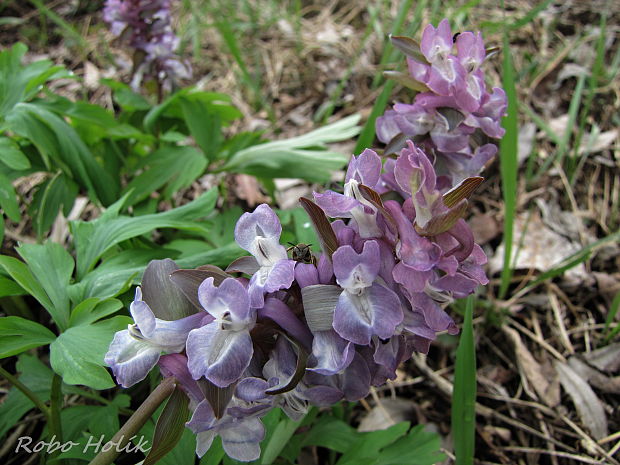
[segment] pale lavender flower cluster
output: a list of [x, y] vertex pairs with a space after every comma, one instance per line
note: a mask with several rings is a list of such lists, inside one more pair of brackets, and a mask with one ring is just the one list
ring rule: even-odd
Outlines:
[[[218, 435], [227, 454], [236, 460], [251, 461], [260, 457], [260, 442], [266, 434], [261, 419], [271, 408], [280, 407], [293, 420], [301, 419], [310, 405], [329, 406], [343, 399], [354, 401], [365, 397], [371, 388], [396, 378], [396, 369], [416, 351], [426, 353], [438, 333], [458, 334], [456, 325], [444, 309], [452, 300], [472, 294], [477, 286], [489, 283], [483, 268], [487, 258], [464, 220], [469, 196], [483, 179], [469, 176], [452, 189], [424, 150], [409, 139], [396, 157], [381, 157], [369, 148], [349, 162], [343, 194], [331, 191], [314, 194], [314, 200], [300, 199], [317, 233], [321, 251], [298, 245], [291, 255], [280, 242], [282, 226], [275, 212], [265, 204], [240, 217], [234, 232], [236, 243], [250, 254], [234, 261], [225, 271], [209, 264], [192, 270], [179, 270], [171, 259], [150, 262], [130, 308], [135, 324], [116, 334], [104, 359], [121, 385], [128, 387], [145, 378], [157, 363], [164, 376], [174, 376], [187, 393], [193, 414], [187, 425], [197, 434], [197, 455], [202, 456]], [[446, 68], [461, 73], [463, 65], [446, 55], [439, 69], [426, 68], [424, 81], [451, 94], [445, 98], [473, 107], [476, 95], [483, 101], [484, 90], [457, 97], [459, 86], [448, 82], [442, 72], [458, 81]], [[436, 46], [425, 31], [424, 49], [441, 53], [442, 40]], [[473, 69], [470, 79], [473, 87], [480, 77]], [[441, 23], [439, 40], [444, 37], [446, 23]]]
[[499, 139], [505, 134], [500, 121], [506, 110], [507, 102], [505, 91], [495, 86], [490, 92], [486, 87], [484, 75], [481, 66], [488, 55], [480, 33], [466, 32], [452, 35], [448, 20], [444, 18], [435, 29], [431, 24], [426, 27], [419, 46], [412, 39], [396, 38], [395, 44], [408, 54], [407, 61], [409, 74], [406, 79], [413, 81], [417, 90], [425, 90], [416, 94], [412, 104], [397, 103], [376, 121], [377, 138], [386, 144], [397, 140], [411, 139], [429, 154], [435, 154], [437, 173], [448, 177], [447, 182], [454, 184], [469, 176], [478, 174], [486, 162], [493, 158], [497, 152], [497, 146], [489, 139]]
[[103, 12], [103, 18], [110, 26], [112, 33], [126, 42], [131, 48], [135, 49], [133, 78], [131, 84], [134, 89], [138, 89], [143, 82], [156, 79], [168, 92], [179, 79], [189, 79], [191, 75], [191, 69], [188, 63], [177, 56], [175, 52], [179, 43], [179, 39], [174, 33], [171, 26], [170, 0], [107, 0]]
[[[378, 154], [368, 149], [350, 162], [343, 194], [330, 191], [315, 194], [315, 202], [301, 199], [323, 243], [321, 254], [294, 254], [294, 261], [280, 243], [282, 228], [277, 215], [265, 203], [240, 218], [235, 229], [236, 242], [251, 254], [234, 261], [225, 271], [211, 265], [192, 270], [179, 270], [171, 260], [150, 262], [130, 308], [135, 324], [116, 334], [105, 359], [121, 385], [128, 387], [143, 379], [157, 363], [165, 376], [176, 376], [190, 398], [193, 414], [187, 425], [198, 435], [197, 455], [203, 455], [218, 434], [229, 457], [246, 462], [258, 458], [264, 431], [260, 418], [274, 407], [281, 407], [291, 419], [301, 419], [309, 405], [329, 406], [343, 399], [353, 401], [365, 397], [371, 388], [396, 377], [396, 368], [415, 351], [426, 353], [438, 332], [458, 333], [457, 327], [443, 308], [455, 298], [467, 296], [487, 280], [482, 266], [487, 259], [463, 219], [466, 197], [480, 178], [471, 178], [452, 191], [440, 193], [434, 169], [425, 153], [409, 141], [393, 164], [383, 164]], [[401, 196], [402, 200], [382, 200], [376, 189], [381, 187]], [[326, 215], [338, 219], [330, 223]]]

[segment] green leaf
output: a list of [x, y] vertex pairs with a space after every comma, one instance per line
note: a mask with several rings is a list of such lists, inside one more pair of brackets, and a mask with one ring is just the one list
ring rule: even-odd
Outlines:
[[31, 295], [45, 308], [51, 313], [54, 312], [54, 307], [50, 299], [44, 289], [34, 276], [26, 264], [19, 260], [13, 257], [3, 256], [0, 255], [0, 264], [13, 279], [26, 291]]
[[16, 143], [11, 139], [7, 137], [0, 137], [0, 160], [10, 168], [17, 171], [24, 170], [31, 166], [29, 160], [21, 151]]
[[185, 121], [189, 129], [191, 134], [206, 156], [209, 161], [214, 160], [221, 146], [223, 138], [221, 130], [221, 121], [219, 115], [213, 111], [208, 103], [195, 99], [181, 98], [180, 103], [183, 113]]
[[222, 247], [189, 257], [176, 260], [177, 263], [180, 268], [194, 268], [203, 265], [209, 264], [221, 267], [226, 267], [233, 261], [243, 255], [247, 255], [247, 252], [240, 248], [235, 242], [232, 242], [227, 245]]
[[359, 132], [359, 128], [356, 124], [359, 120], [359, 115], [354, 115], [337, 122], [301, 136], [279, 141], [270, 142], [249, 147], [239, 151], [232, 155], [224, 166], [218, 170], [223, 171], [231, 171], [245, 173], [265, 178], [284, 177], [301, 178], [314, 182], [323, 182], [329, 180], [332, 171], [339, 169], [347, 162], [347, 156], [328, 150], [325, 144], [348, 139], [354, 136]]
[[63, 119], [43, 106], [31, 103], [18, 103], [6, 118], [9, 128], [18, 134], [31, 140], [44, 157], [51, 157], [64, 172], [78, 181], [93, 197], [98, 199], [105, 205], [109, 205], [117, 198], [119, 181], [111, 176], [96, 160], [88, 147], [73, 128]]
[[139, 278], [150, 260], [167, 258], [171, 257], [171, 251], [164, 249], [151, 250], [147, 249], [127, 249], [107, 259], [84, 277], [80, 282], [70, 286], [69, 293], [72, 301], [78, 303], [89, 298], [96, 297], [100, 299], [115, 297], [124, 292]]
[[0, 358], [4, 358], [10, 356], [18, 354], [26, 350], [48, 344], [56, 339], [56, 335], [46, 328], [38, 323], [16, 316], [0, 317]]
[[78, 305], [72, 310], [69, 322], [70, 326], [88, 325], [98, 320], [114, 313], [123, 307], [122, 301], [113, 298], [102, 301], [98, 298], [89, 298]]
[[104, 356], [107, 351], [115, 333], [123, 329], [132, 322], [131, 318], [124, 316], [119, 316], [91, 325], [83, 325], [69, 328], [58, 337], [50, 346], [50, 362], [54, 371], [62, 376], [64, 383], [73, 385], [78, 384], [88, 386], [98, 390], [111, 388], [116, 385], [104, 367]]
[[109, 86], [114, 92], [113, 97], [116, 102], [124, 111], [131, 112], [143, 110], [148, 110], [151, 108], [151, 104], [141, 95], [133, 91], [129, 85], [110, 79], [101, 79], [100, 83]]
[[198, 100], [204, 103], [209, 103], [212, 110], [218, 114], [223, 124], [227, 123], [241, 117], [241, 112], [229, 103], [232, 97], [222, 93], [198, 92], [191, 88], [185, 88], [170, 96], [160, 104], [152, 108], [146, 115], [144, 119], [144, 126], [147, 131], [155, 133], [155, 124], [164, 116], [184, 120], [183, 113], [179, 100], [182, 97], [193, 100]]
[[338, 462], [339, 465], [348, 464], [366, 463], [375, 460], [381, 456], [382, 449], [392, 444], [407, 433], [410, 427], [409, 422], [401, 422], [383, 430], [379, 430], [365, 433], [357, 433], [357, 439], [345, 452]]
[[330, 416], [324, 415], [315, 423], [310, 431], [305, 434], [302, 442], [303, 446], [321, 446], [342, 453], [346, 452], [359, 437], [359, 433], [349, 425], [341, 420]]
[[186, 146], [181, 147], [173, 146], [165, 146], [151, 154], [143, 160], [138, 168], [149, 167], [131, 181], [124, 190], [125, 194], [131, 192], [127, 201], [127, 205], [132, 205], [146, 198], [165, 184], [168, 183], [164, 197], [170, 197], [176, 192], [183, 188], [187, 187], [204, 172], [207, 162], [203, 154], [195, 148]]
[[0, 297], [11, 296], [23, 295], [28, 294], [21, 286], [11, 279], [0, 276]]
[[27, 263], [33, 275], [41, 285], [52, 302], [52, 309], [48, 309], [54, 321], [61, 331], [68, 327], [70, 304], [67, 290], [74, 268], [73, 258], [60, 244], [49, 242], [43, 244], [24, 244], [18, 247], [17, 251]]
[[287, 417], [280, 420], [275, 429], [271, 437], [267, 440], [261, 455], [261, 465], [270, 465], [276, 460], [285, 446], [289, 441], [303, 420], [294, 421]]
[[157, 462], [175, 447], [182, 437], [189, 414], [189, 400], [187, 395], [178, 384], [165, 406], [157, 421], [152, 441], [153, 445], [142, 465], [153, 465]]
[[0, 173], [0, 207], [11, 220], [19, 223], [21, 216], [18, 203], [17, 204], [16, 194], [11, 182], [7, 177]]
[[503, 36], [503, 48], [504, 60], [502, 70], [502, 79], [507, 98], [507, 114], [502, 123], [506, 132], [500, 143], [500, 171], [502, 182], [502, 190], [504, 201], [504, 236], [503, 241], [505, 245], [504, 254], [504, 262], [501, 274], [501, 281], [499, 295], [500, 299], [504, 297], [509, 287], [513, 271], [511, 266], [513, 227], [516, 208], [518, 161], [518, 114], [515, 75], [507, 31], [505, 30]]
[[[43, 401], [49, 400], [53, 373], [47, 366], [36, 357], [28, 354], [20, 355], [16, 364], [16, 371], [20, 373], [18, 379], [33, 392]], [[22, 416], [35, 407], [31, 400], [15, 387], [11, 387], [8, 393], [0, 404], [0, 439], [22, 418]]]
[[78, 186], [69, 178], [59, 171], [55, 176], [41, 184], [38, 188], [29, 207], [29, 212], [33, 220], [35, 231], [38, 238], [42, 238], [47, 231], [51, 228], [61, 208], [66, 217], [70, 212], [78, 192]]
[[[406, 435], [387, 447], [382, 449], [380, 455], [370, 464], [375, 465], [430, 465], [438, 463], [445, 459], [445, 455], [440, 453], [441, 441], [439, 435], [435, 433], [424, 431], [424, 425], [417, 425]], [[337, 465], [343, 465], [339, 461]]]
[[5, 116], [18, 102], [29, 99], [40, 90], [40, 86], [50, 79], [57, 77], [66, 76], [67, 72], [60, 66], [54, 66], [50, 60], [43, 60], [31, 63], [25, 66], [21, 64], [21, 60], [28, 48], [22, 43], [15, 43], [12, 48], [0, 52], [0, 116]]
[[[104, 253], [116, 244], [123, 241], [146, 233], [158, 228], [174, 228], [197, 231], [203, 231], [202, 227], [193, 221], [209, 214], [215, 205], [217, 194], [217, 189], [213, 188], [188, 204], [165, 212], [134, 217], [120, 216], [113, 218], [103, 216], [91, 222], [71, 221], [71, 230], [75, 238], [77, 258], [77, 271], [78, 279], [82, 279]], [[117, 211], [126, 199], [124, 197], [111, 207]]]
[[456, 354], [454, 387], [452, 401], [452, 433], [457, 465], [468, 465], [473, 464], [475, 440], [475, 410], [476, 388], [476, 366], [475, 347], [472, 322], [475, 297], [469, 296], [467, 300], [465, 317], [459, 343]]

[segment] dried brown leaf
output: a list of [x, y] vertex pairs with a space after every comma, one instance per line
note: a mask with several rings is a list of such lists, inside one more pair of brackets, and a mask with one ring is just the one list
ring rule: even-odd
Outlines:
[[534, 388], [535, 395], [528, 386], [529, 395], [536, 399], [540, 398], [544, 403], [550, 407], [554, 407], [559, 404], [559, 392], [557, 380], [553, 379], [549, 380], [544, 374], [545, 371], [543, 367], [533, 356], [521, 339], [517, 331], [507, 326], [503, 326], [503, 330], [514, 346], [516, 359], [522, 378], [525, 377], [524, 381]]
[[568, 364], [555, 360], [554, 365], [559, 377], [561, 385], [571, 398], [583, 425], [588, 429], [593, 437], [598, 440], [608, 435], [608, 425], [604, 407], [602, 403], [596, 395], [588, 383], [574, 370]]

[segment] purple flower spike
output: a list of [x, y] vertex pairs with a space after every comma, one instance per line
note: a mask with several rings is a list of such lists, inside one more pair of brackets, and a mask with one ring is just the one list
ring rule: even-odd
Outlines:
[[396, 327], [402, 320], [403, 316], [399, 298], [394, 292], [378, 283], [374, 282], [379, 272], [381, 264], [379, 244], [375, 241], [367, 241], [364, 245], [362, 252], [358, 255], [351, 246], [342, 246], [333, 254], [334, 270], [338, 284], [344, 289], [340, 296], [334, 312], [333, 328], [345, 340], [358, 344], [365, 345], [369, 344], [372, 336], [376, 335], [382, 338], [388, 338], [393, 334]]
[[117, 332], [104, 358], [105, 363], [111, 368], [118, 382], [124, 387], [129, 387], [144, 379], [150, 370], [157, 364], [161, 353], [177, 353], [182, 351], [189, 333], [199, 325], [205, 315], [195, 314], [179, 320], [169, 321], [156, 318], [150, 308], [142, 299], [141, 287], [137, 287], [134, 301], [130, 304], [130, 312], [136, 324], [130, 325], [127, 330]]
[[214, 321], [190, 332], [187, 341], [188, 368], [194, 379], [198, 379], [204, 376], [218, 387], [226, 387], [238, 380], [249, 364], [253, 353], [253, 346], [249, 331], [253, 328], [257, 313], [249, 308], [249, 296], [243, 285], [233, 278], [226, 278], [217, 289], [213, 284], [213, 278], [208, 278], [199, 287], [199, 299], [205, 310], [215, 317]]
[[285, 249], [279, 242], [282, 229], [279, 219], [267, 204], [261, 204], [251, 213], [244, 213], [239, 220], [235, 228], [235, 239], [238, 244], [254, 256], [260, 268], [252, 277], [249, 285], [250, 305], [254, 308], [261, 308], [264, 303], [264, 294], [273, 292], [290, 287], [294, 279], [295, 261], [289, 260]]

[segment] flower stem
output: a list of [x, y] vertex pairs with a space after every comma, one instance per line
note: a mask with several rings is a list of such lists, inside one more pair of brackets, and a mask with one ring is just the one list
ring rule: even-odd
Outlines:
[[52, 384], [50, 398], [50, 405], [49, 428], [51, 436], [56, 436], [56, 441], [63, 443], [62, 426], [60, 413], [63, 405], [62, 384], [62, 380], [61, 376], [55, 373], [52, 379]]
[[102, 451], [91, 461], [89, 465], [107, 465], [111, 464], [130, 440], [148, 420], [159, 406], [171, 395], [176, 386], [177, 381], [174, 377], [170, 377], [163, 380], [159, 385], [146, 399], [111, 440], [116, 446]]
[[0, 367], [0, 375], [4, 377], [14, 386], [33, 402], [34, 405], [45, 415], [48, 422], [50, 418], [50, 409], [41, 398], [40, 398], [29, 388], [20, 381], [13, 375], [8, 372], [4, 368]]

